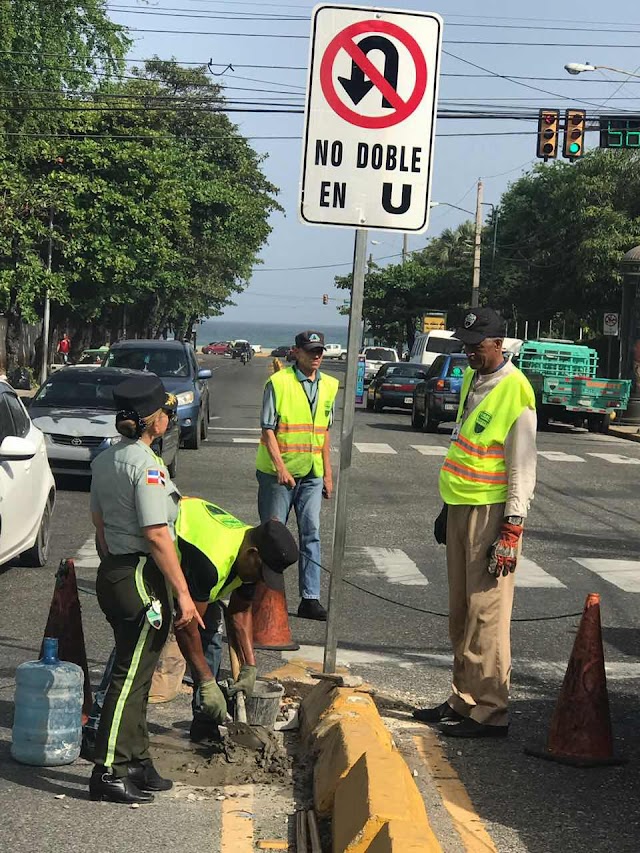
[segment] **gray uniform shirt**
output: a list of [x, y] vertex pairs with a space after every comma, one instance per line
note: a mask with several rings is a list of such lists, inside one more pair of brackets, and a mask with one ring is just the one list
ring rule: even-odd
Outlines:
[[123, 438], [120, 442], [100, 454], [92, 461], [91, 511], [99, 513], [103, 518], [106, 543], [111, 554], [150, 553], [149, 544], [142, 532], [143, 527], [166, 524], [175, 540], [175, 523], [178, 513], [180, 493], [172, 481], [162, 460], [143, 442]]

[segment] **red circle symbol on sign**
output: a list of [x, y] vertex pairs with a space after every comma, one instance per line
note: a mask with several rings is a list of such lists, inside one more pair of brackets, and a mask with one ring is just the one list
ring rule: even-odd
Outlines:
[[[335, 36], [328, 46], [321, 61], [320, 80], [325, 99], [334, 112], [350, 124], [369, 129], [384, 129], [400, 123], [408, 118], [420, 104], [426, 91], [427, 77], [427, 67], [423, 52], [413, 37], [402, 28], [392, 23], [378, 20], [371, 20], [358, 22], [347, 27]], [[355, 42], [355, 37], [366, 34], [381, 33], [395, 38], [408, 49], [415, 67], [416, 79], [412, 93], [405, 102], [398, 93]], [[337, 94], [333, 78], [333, 69], [336, 58], [340, 50], [345, 50], [354, 62], [364, 73], [393, 108], [387, 115], [369, 116], [357, 112], [346, 105]]]

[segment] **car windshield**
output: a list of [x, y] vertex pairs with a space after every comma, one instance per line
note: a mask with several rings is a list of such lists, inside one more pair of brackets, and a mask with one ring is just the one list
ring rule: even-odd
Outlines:
[[401, 364], [396, 366], [394, 365], [387, 368], [386, 376], [394, 375], [394, 378], [402, 377], [407, 378], [424, 378], [426, 375], [426, 371], [422, 368], [416, 366]]
[[382, 348], [369, 348], [366, 352], [366, 360], [387, 362], [396, 360], [396, 354], [394, 350]]
[[124, 347], [120, 349], [111, 349], [105, 366], [112, 367], [126, 368], [151, 372], [161, 377], [189, 377], [189, 366], [186, 352], [182, 349], [165, 348], [134, 348]]
[[123, 382], [126, 376], [108, 374], [99, 376], [95, 374], [89, 377], [74, 377], [66, 378], [64, 373], [56, 374], [42, 386], [34, 398], [33, 405], [61, 408], [71, 408], [100, 409], [115, 411], [116, 407], [113, 398], [113, 388]]
[[449, 338], [433, 337], [430, 335], [427, 342], [427, 351], [441, 353], [454, 353], [461, 352], [463, 346], [460, 340], [453, 338]]

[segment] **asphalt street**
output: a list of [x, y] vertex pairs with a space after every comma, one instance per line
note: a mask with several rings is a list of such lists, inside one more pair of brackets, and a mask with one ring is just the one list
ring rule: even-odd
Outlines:
[[[640, 636], [640, 530], [635, 509], [640, 458], [640, 444], [561, 427], [539, 434], [538, 488], [526, 529], [523, 561], [519, 569], [513, 629], [513, 718], [508, 740], [443, 743], [444, 755], [460, 778], [497, 851], [638, 851], [638, 845]], [[347, 575], [340, 597], [338, 661], [369, 680], [389, 700], [389, 713], [402, 720], [412, 704], [437, 704], [448, 695], [450, 659], [444, 550], [433, 541], [432, 526], [441, 506], [436, 479], [451, 431], [444, 425], [437, 436], [414, 431], [408, 413], [357, 411], [354, 462], [349, 499]], [[102, 850], [132, 850], [142, 846], [152, 830], [156, 850], [174, 849], [177, 834], [185, 851], [218, 850], [214, 841], [219, 820], [216, 801], [190, 802], [170, 801], [145, 819], [141, 808], [133, 822], [115, 807], [97, 807], [87, 801], [84, 784], [90, 765], [48, 770], [17, 767], [8, 756], [15, 665], [37, 655], [51, 597], [53, 571], [61, 557], [76, 557], [89, 662], [97, 677], [112, 645], [108, 629], [91, 591], [96, 576], [86, 482], [59, 481], [49, 566], [39, 570], [9, 567], [0, 570], [0, 803], [13, 851], [91, 850], [98, 838]], [[257, 522], [255, 466], [261, 387], [268, 374], [269, 359], [254, 358], [248, 366], [220, 357], [202, 359], [215, 370], [210, 381], [212, 408], [208, 440], [199, 451], [179, 451], [177, 483], [183, 494], [207, 497], [249, 522]], [[588, 592], [600, 592], [612, 719], [617, 752], [629, 762], [617, 767], [581, 771], [524, 756], [523, 746], [543, 741], [575, 636], [580, 612]], [[325, 626], [291, 617], [290, 624], [301, 651], [287, 655], [293, 663], [321, 659]], [[332, 501], [323, 510], [323, 598], [328, 590], [333, 522]], [[297, 576], [291, 569], [287, 581], [290, 613], [297, 609]], [[270, 670], [282, 663], [282, 654], [262, 653], [261, 668]], [[341, 401], [331, 435], [337, 468]], [[109, 845], [125, 826], [128, 841]], [[325, 365], [343, 380], [343, 364]], [[53, 800], [55, 793], [67, 793], [65, 800]]]

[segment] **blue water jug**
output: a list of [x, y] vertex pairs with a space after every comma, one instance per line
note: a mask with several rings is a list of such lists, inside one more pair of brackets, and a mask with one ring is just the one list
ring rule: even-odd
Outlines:
[[45, 637], [42, 660], [26, 662], [17, 667], [13, 733], [11, 755], [20, 763], [39, 766], [53, 766], [69, 764], [76, 760], [80, 753], [82, 728], [83, 672], [78, 665], [58, 660], [58, 639]]

